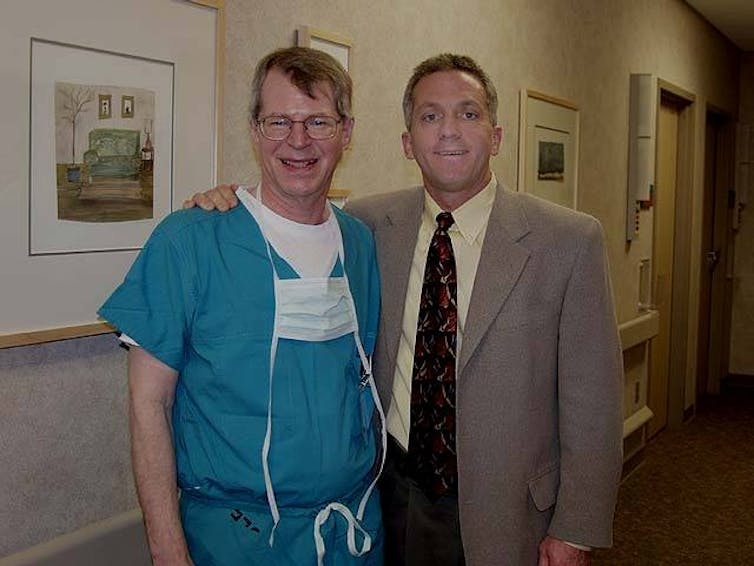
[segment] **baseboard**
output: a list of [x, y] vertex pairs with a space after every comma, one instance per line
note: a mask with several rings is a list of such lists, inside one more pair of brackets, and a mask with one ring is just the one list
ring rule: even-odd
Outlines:
[[683, 422], [684, 424], [689, 422], [693, 419], [696, 414], [696, 404], [692, 404], [684, 410], [683, 415]]
[[741, 391], [754, 392], [754, 375], [744, 374], [729, 374], [721, 380], [721, 390], [728, 391]]
[[621, 483], [625, 482], [632, 474], [644, 464], [646, 456], [645, 453], [645, 447], [643, 446], [637, 450], [630, 456], [624, 460], [621, 477]]
[[151, 561], [146, 541], [140, 509], [134, 509], [48, 541], [4, 558], [0, 558], [0, 566], [83, 566], [105, 564], [109, 566], [151, 566]]

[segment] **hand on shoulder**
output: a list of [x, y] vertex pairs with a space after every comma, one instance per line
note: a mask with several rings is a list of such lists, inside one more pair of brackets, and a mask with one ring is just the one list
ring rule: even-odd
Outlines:
[[191, 197], [185, 200], [182, 205], [182, 209], [192, 208], [196, 206], [204, 210], [209, 211], [217, 209], [222, 212], [228, 211], [238, 205], [239, 201], [235, 194], [236, 189], [240, 186], [237, 184], [226, 184], [224, 185], [219, 185], [203, 192], [197, 192]]

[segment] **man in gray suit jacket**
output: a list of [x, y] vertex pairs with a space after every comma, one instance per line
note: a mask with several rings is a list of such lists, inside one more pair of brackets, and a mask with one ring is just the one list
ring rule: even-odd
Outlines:
[[[452, 211], [458, 228], [449, 230], [458, 268], [458, 311], [460, 344], [456, 377], [456, 440], [458, 483], [455, 506], [428, 500], [389, 465], [381, 488], [387, 533], [387, 557], [397, 545], [407, 564], [461, 564], [480, 565], [534, 565], [587, 564], [590, 556], [584, 548], [611, 545], [612, 520], [622, 461], [622, 365], [601, 228], [594, 218], [496, 185], [488, 160], [497, 153], [502, 133], [496, 123], [497, 98], [491, 80], [470, 58], [442, 54], [418, 65], [405, 91], [404, 111], [407, 130], [403, 135], [404, 153], [420, 165], [424, 186], [354, 201], [348, 210], [371, 226], [376, 239], [382, 282], [382, 319], [374, 366], [380, 394], [388, 414], [389, 432], [403, 450], [408, 434], [411, 367], [422, 274], [436, 211]], [[460, 529], [461, 552], [452, 550]], [[402, 459], [401, 451], [393, 449], [393, 461]], [[420, 532], [427, 524], [436, 535]], [[458, 528], [451, 518], [456, 510]]]
[[[375, 234], [382, 282], [382, 317], [374, 367], [380, 395], [388, 416], [389, 456], [381, 487], [386, 534], [386, 565], [554, 566], [591, 564], [589, 549], [611, 545], [613, 516], [622, 461], [622, 364], [601, 227], [595, 218], [498, 186], [488, 162], [498, 151], [502, 132], [496, 121], [497, 95], [488, 75], [469, 57], [442, 54], [418, 65], [406, 88], [403, 105], [407, 130], [402, 138], [405, 155], [419, 163], [424, 186], [354, 201], [347, 209], [368, 224]], [[453, 214], [454, 224], [448, 229], [457, 268], [457, 354], [455, 381], [455, 445], [451, 447], [457, 459], [457, 483], [441, 497], [427, 496], [414, 475], [409, 445], [413, 360], [424, 267], [438, 212]], [[196, 196], [201, 205], [212, 207], [209, 199]], [[216, 190], [212, 199], [228, 205]]]

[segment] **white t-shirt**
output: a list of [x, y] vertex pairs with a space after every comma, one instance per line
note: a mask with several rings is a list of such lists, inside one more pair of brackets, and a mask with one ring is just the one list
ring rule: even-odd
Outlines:
[[[329, 276], [336, 262], [340, 241], [340, 233], [334, 213], [330, 209], [327, 221], [315, 225], [298, 223], [277, 214], [262, 203], [259, 203], [263, 214], [259, 215], [263, 230], [272, 248], [302, 277], [325, 277]], [[246, 190], [243, 186], [237, 191]], [[254, 194], [250, 195], [255, 198]]]

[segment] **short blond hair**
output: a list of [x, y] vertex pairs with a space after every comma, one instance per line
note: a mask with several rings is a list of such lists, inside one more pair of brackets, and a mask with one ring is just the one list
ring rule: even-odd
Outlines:
[[352, 103], [352, 80], [340, 63], [332, 56], [321, 51], [305, 47], [290, 47], [273, 51], [259, 61], [252, 80], [249, 110], [250, 120], [254, 122], [258, 120], [261, 109], [261, 90], [268, 73], [272, 69], [278, 69], [287, 75], [293, 84], [310, 97], [314, 97], [313, 90], [316, 84], [324, 82], [332, 87], [336, 105], [336, 110], [341, 118], [350, 118]]

